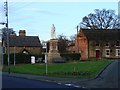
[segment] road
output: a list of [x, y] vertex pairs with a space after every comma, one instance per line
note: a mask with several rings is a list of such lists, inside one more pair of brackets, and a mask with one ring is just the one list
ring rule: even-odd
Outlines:
[[46, 82], [35, 80], [26, 79], [22, 78], [18, 78], [9, 76], [3, 76], [2, 79], [2, 86], [3, 90], [5, 88], [74, 88], [72, 87], [67, 86], [60, 84]]
[[119, 59], [117, 60], [116, 60], [105, 69], [97, 78], [92, 80], [80, 82], [76, 82], [82, 85], [87, 87], [88, 88], [120, 88], [119, 84], [120, 86], [120, 69], [119, 71], [120, 67], [120, 59]]

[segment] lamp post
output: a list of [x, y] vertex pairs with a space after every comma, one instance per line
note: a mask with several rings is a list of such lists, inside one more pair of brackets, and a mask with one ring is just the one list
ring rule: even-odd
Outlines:
[[14, 45], [14, 67], [16, 63], [16, 47]]
[[6, 25], [7, 33], [7, 56], [8, 54], [7, 58], [9, 70], [8, 71], [10, 74], [10, 66], [9, 68], [10, 63], [9, 56], [10, 58], [9, 54], [10, 56], [9, 51], [9, 35], [8, 22], [8, 4], [7, 0], [6, 1], [5, 3], [4, 1], [4, 7], [6, 20], [6, 23], [2, 22], [0, 22], [0, 24], [4, 25], [5, 24]]
[[2, 40], [2, 30], [0, 30], [0, 68], [1, 70], [1, 66], [3, 65], [3, 53]]
[[[76, 36], [77, 42], [77, 51], [79, 54], [79, 40], [78, 42], [79, 38], [80, 37]], [[77, 24], [77, 36], [79, 31], [78, 29], [79, 27]]]
[[45, 52], [45, 58], [46, 70], [46, 77], [48, 72], [47, 59], [47, 43], [48, 42], [44, 41], [42, 42], [43, 46], [43, 49], [44, 47], [46, 51]]
[[[3, 55], [4, 55], [3, 51], [2, 42], [2, 34], [3, 34], [2, 30], [0, 31], [1, 37], [0, 35], [1, 41], [0, 39], [1, 44], [0, 42], [1, 46], [0, 45], [1, 49], [1, 65], [3, 65], [4, 64], [3, 59]], [[5, 25], [7, 23], [1, 22], [0, 23], [1, 25]]]
[[9, 70], [8, 71], [9, 75], [10, 73], [10, 59], [9, 46], [9, 35], [8, 22], [8, 4], [7, 0], [6, 1], [5, 3], [4, 1], [4, 6], [6, 19], [6, 23], [7, 35], [7, 53], [8, 57], [7, 58]]

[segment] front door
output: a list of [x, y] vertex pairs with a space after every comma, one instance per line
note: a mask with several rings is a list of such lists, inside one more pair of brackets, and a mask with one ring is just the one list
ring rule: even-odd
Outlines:
[[96, 50], [96, 58], [99, 59], [100, 57], [100, 50]]

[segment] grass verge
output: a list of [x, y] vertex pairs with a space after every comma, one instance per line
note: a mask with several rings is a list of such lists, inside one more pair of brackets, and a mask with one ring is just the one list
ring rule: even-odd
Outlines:
[[[93, 61], [77, 62], [61, 63], [56, 63], [48, 64], [48, 76], [57, 77], [65, 77], [80, 78], [92, 78], [94, 77], [109, 64], [113, 62], [110, 60], [99, 60], [97, 61]], [[10, 67], [11, 72], [23, 74], [27, 74], [40, 75], [45, 75], [45, 64], [19, 64], [21, 65], [11, 66]], [[8, 66], [4, 66], [3, 69], [4, 72], [7, 72], [8, 70]]]

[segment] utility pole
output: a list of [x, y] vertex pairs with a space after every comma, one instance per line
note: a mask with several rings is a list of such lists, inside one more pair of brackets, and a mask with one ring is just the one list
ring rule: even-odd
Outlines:
[[14, 67], [16, 63], [16, 47], [14, 45]]
[[[7, 2], [4, 2], [5, 15], [6, 19], [6, 23], [7, 35], [7, 52], [8, 58], [7, 56], [8, 66], [10, 66], [10, 58], [9, 47], [9, 35], [8, 22], [8, 4], [7, 0], [5, 1]], [[10, 67], [9, 68], [9, 74], [10, 72]]]
[[47, 63], [48, 65], [47, 57], [48, 59], [47, 54], [47, 41], [43, 41], [42, 44], [43, 44], [43, 48], [46, 50], [45, 53], [45, 61], [46, 69], [45, 67], [46, 71], [45, 69], [46, 73], [46, 77], [48, 74], [48, 67]]
[[79, 28], [78, 30], [79, 26], [77, 24], [77, 33], [76, 37], [77, 41], [77, 51], [79, 54], [79, 40], [78, 42], [79, 38], [78, 36]]

